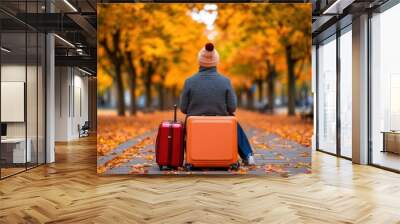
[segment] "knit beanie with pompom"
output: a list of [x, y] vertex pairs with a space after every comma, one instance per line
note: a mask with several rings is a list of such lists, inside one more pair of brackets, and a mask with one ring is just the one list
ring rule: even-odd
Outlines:
[[207, 43], [200, 51], [198, 54], [198, 61], [200, 66], [203, 67], [214, 67], [218, 64], [219, 60], [219, 55], [217, 51], [215, 49], [213, 44], [211, 43]]

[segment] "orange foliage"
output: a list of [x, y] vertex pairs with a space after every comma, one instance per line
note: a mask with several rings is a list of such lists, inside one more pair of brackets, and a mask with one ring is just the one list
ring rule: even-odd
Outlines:
[[132, 147], [129, 148], [125, 150], [120, 154], [116, 157], [108, 161], [103, 165], [98, 167], [97, 169], [97, 173], [103, 173], [109, 169], [111, 169], [119, 166], [124, 163], [128, 162], [131, 159], [136, 155], [138, 154], [140, 148], [145, 147], [143, 146], [151, 144], [155, 141], [149, 137], [144, 139], [140, 142]]
[[[280, 75], [286, 73], [285, 46], [293, 46], [295, 56], [301, 59], [296, 65], [296, 72], [298, 80], [302, 82], [309, 81], [311, 76], [310, 56], [311, 36], [309, 18], [311, 10], [309, 4], [218, 4], [218, 16], [215, 22], [216, 39], [214, 41], [221, 56], [220, 71], [231, 78], [235, 87], [243, 86], [250, 87], [255, 79], [264, 79], [268, 74], [268, 64], [273, 65]], [[134, 55], [133, 62], [139, 74], [143, 73], [144, 69], [141, 65], [140, 60], [153, 62], [158, 61], [156, 70], [157, 76], [152, 79], [154, 83], [162, 82], [167, 87], [173, 87], [181, 88], [185, 79], [197, 71], [197, 53], [207, 41], [208, 32], [204, 24], [194, 21], [191, 17], [190, 12], [204, 10], [204, 4], [99, 4], [98, 10], [99, 40], [104, 39], [108, 42], [112, 43], [112, 35], [120, 30], [121, 36], [118, 46], [122, 54], [132, 51]], [[112, 65], [100, 43], [98, 47], [99, 93], [112, 86]], [[285, 76], [278, 76], [285, 82]], [[126, 75], [130, 75], [130, 71], [126, 69]], [[122, 62], [127, 65], [127, 61]]]
[[[222, 71], [231, 78], [234, 86], [249, 88], [254, 81], [258, 79], [266, 80], [270, 72], [269, 68], [274, 68], [280, 74], [287, 74], [286, 53], [286, 47], [291, 46], [294, 50], [292, 52], [300, 62], [296, 64], [296, 71], [298, 82], [310, 81], [311, 77], [310, 61], [311, 32], [311, 23], [309, 22], [311, 14], [311, 9], [310, 4], [238, 4], [234, 5], [228, 4], [219, 4], [217, 24], [218, 31], [220, 35], [217, 38], [217, 44], [221, 52], [221, 56], [222, 60], [221, 65]], [[286, 76], [281, 75], [277, 77], [284, 83], [286, 82]]]
[[[196, 61], [197, 53], [202, 46], [206, 43], [205, 28], [204, 24], [199, 23], [193, 20], [190, 16], [191, 6], [183, 4], [147, 4], [138, 3], [134, 4], [99, 4], [98, 10], [99, 40], [105, 40], [114, 48], [118, 48], [121, 56], [132, 52], [132, 62], [139, 76], [146, 72], [141, 62], [149, 62], [155, 64], [155, 76], [151, 78], [153, 83], [163, 82], [166, 87], [176, 86], [180, 89], [183, 84], [184, 79], [195, 72], [198, 67], [193, 61]], [[111, 87], [112, 83], [103, 76], [112, 76], [113, 67], [108, 57], [102, 44], [98, 44], [99, 93], [107, 88]], [[126, 75], [130, 76], [129, 61], [126, 56], [123, 62]], [[117, 46], [112, 43], [113, 37], [118, 31], [120, 35], [120, 39]]]
[[[122, 118], [107, 112], [101, 111], [98, 117], [99, 121], [97, 138], [98, 142], [97, 152], [99, 156], [109, 154], [116, 156], [97, 168], [97, 173], [103, 173], [110, 169], [116, 168], [133, 159], [139, 157], [145, 159], [147, 163], [137, 164], [131, 167], [130, 173], [135, 174], [144, 174], [148, 172], [148, 167], [151, 167], [154, 160], [154, 154], [143, 154], [140, 150], [147, 146], [155, 144], [155, 134], [159, 124], [163, 120], [170, 120], [173, 115], [172, 111], [150, 113], [146, 114], [140, 114], [135, 117], [124, 117]], [[237, 111], [238, 120], [244, 126], [252, 127], [263, 130], [268, 133], [273, 133], [283, 138], [297, 142], [306, 146], [310, 146], [313, 128], [312, 123], [306, 122], [297, 117], [291, 117], [284, 115], [268, 115], [242, 110]], [[292, 144], [277, 137], [267, 142], [260, 142], [255, 135], [250, 140], [255, 148], [263, 150], [271, 150], [275, 148], [284, 148], [288, 150], [294, 149]], [[289, 166], [289, 160], [281, 153], [274, 152], [273, 157], [286, 163], [279, 164], [269, 164], [264, 167], [265, 172], [270, 173], [276, 173], [282, 176], [287, 176], [288, 172], [286, 168]], [[149, 137], [145, 137], [137, 144], [125, 150], [121, 153], [117, 155], [112, 152], [116, 147], [129, 140], [133, 139], [141, 135], [147, 131], [155, 131]], [[246, 174], [250, 170], [257, 169], [261, 166], [255, 166], [253, 167], [242, 167], [236, 171], [230, 170], [235, 174]], [[306, 172], [310, 172], [311, 164], [301, 162], [297, 162], [293, 168], [305, 168]], [[303, 152], [298, 156], [306, 158], [312, 156], [307, 152]], [[180, 113], [178, 116], [182, 121], [185, 117]], [[177, 173], [177, 171], [168, 171], [165, 173]], [[154, 148], [150, 151], [154, 153]]]

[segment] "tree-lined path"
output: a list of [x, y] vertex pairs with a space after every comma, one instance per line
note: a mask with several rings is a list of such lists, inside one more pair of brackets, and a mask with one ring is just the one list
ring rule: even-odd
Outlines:
[[[171, 117], [172, 111], [147, 114], [143, 114], [134, 119], [120, 119], [117, 115], [107, 114], [99, 114], [99, 121], [100, 125], [98, 135], [98, 158], [97, 166], [98, 173], [105, 174], [237, 174], [274, 175], [287, 176], [299, 173], [310, 173], [311, 161], [310, 136], [312, 132], [312, 124], [297, 117], [288, 117], [284, 115], [265, 115], [258, 113], [246, 111], [238, 111], [237, 117], [244, 127], [252, 145], [257, 165], [250, 167], [243, 166], [237, 171], [216, 170], [206, 169], [188, 172], [181, 168], [177, 170], [167, 171], [159, 171], [158, 167], [155, 161], [155, 148], [154, 144], [158, 125], [160, 121]], [[125, 138], [117, 137], [124, 136]]]

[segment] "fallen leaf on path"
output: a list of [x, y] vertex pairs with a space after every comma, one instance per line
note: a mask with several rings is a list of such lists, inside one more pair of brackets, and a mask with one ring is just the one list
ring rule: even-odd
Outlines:
[[311, 168], [311, 164], [309, 163], [299, 162], [295, 164], [294, 167], [295, 168]]
[[299, 154], [299, 156], [307, 158], [311, 156], [310, 155], [308, 152], [303, 152]]
[[283, 160], [286, 158], [281, 154], [277, 154], [275, 157], [275, 159], [279, 160]]
[[264, 167], [264, 168], [266, 172], [273, 172], [282, 173], [286, 172], [282, 167], [281, 165], [275, 164], [269, 164]]
[[150, 154], [148, 156], [147, 154], [144, 158], [147, 160], [153, 160], [154, 158], [154, 156]]

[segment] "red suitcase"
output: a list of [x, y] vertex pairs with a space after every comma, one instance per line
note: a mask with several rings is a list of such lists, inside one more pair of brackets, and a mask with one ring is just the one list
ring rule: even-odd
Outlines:
[[158, 131], [156, 142], [156, 161], [162, 171], [164, 167], [168, 167], [173, 168], [182, 167], [183, 163], [184, 155], [183, 143], [184, 139], [184, 126], [182, 122], [178, 122], [176, 112], [178, 106], [174, 105], [174, 121], [163, 121], [160, 125]]

